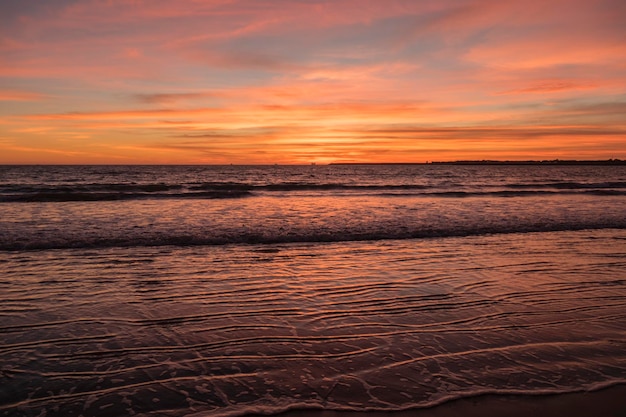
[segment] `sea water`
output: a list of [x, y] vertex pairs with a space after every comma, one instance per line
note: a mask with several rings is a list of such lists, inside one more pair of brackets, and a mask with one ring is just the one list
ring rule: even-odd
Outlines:
[[453, 399], [489, 393], [560, 393], [594, 389], [626, 382], [626, 166], [369, 165], [365, 166], [143, 166], [0, 166], [0, 415], [7, 416], [239, 416], [259, 412], [271, 414], [290, 409], [395, 410], [429, 406]]

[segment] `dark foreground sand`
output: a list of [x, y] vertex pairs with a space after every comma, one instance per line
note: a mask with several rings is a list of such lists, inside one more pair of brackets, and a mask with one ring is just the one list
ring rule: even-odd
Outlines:
[[591, 392], [555, 395], [488, 395], [465, 399], [454, 400], [435, 407], [394, 412], [351, 412], [303, 410], [296, 410], [280, 414], [279, 417], [562, 417], [626, 417], [626, 385], [621, 385]]

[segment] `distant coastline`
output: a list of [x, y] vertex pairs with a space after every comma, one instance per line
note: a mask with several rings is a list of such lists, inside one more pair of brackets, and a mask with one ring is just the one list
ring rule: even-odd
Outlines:
[[626, 160], [617, 159], [601, 160], [562, 160], [556, 159], [554, 160], [524, 160], [520, 161], [498, 160], [468, 160], [446, 161], [418, 162], [341, 162], [331, 163], [328, 165], [626, 165]]

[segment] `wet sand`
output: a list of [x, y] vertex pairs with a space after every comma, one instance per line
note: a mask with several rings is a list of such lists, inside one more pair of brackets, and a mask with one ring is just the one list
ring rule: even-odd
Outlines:
[[619, 385], [591, 392], [550, 395], [487, 395], [450, 401], [435, 407], [392, 412], [381, 412], [377, 411], [365, 412], [302, 410], [294, 410], [280, 414], [279, 417], [559, 417], [563, 416], [572, 417], [626, 417], [626, 385]]

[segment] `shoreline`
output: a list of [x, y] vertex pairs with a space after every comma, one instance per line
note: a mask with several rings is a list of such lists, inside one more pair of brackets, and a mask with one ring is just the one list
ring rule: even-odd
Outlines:
[[[287, 411], [273, 415], [277, 417], [530, 417], [626, 417], [626, 384], [619, 384], [596, 390], [557, 394], [488, 394], [451, 400], [431, 407], [409, 409], [398, 411], [345, 411], [298, 409]], [[246, 417], [257, 417], [268, 416], [264, 414], [250, 414]]]

